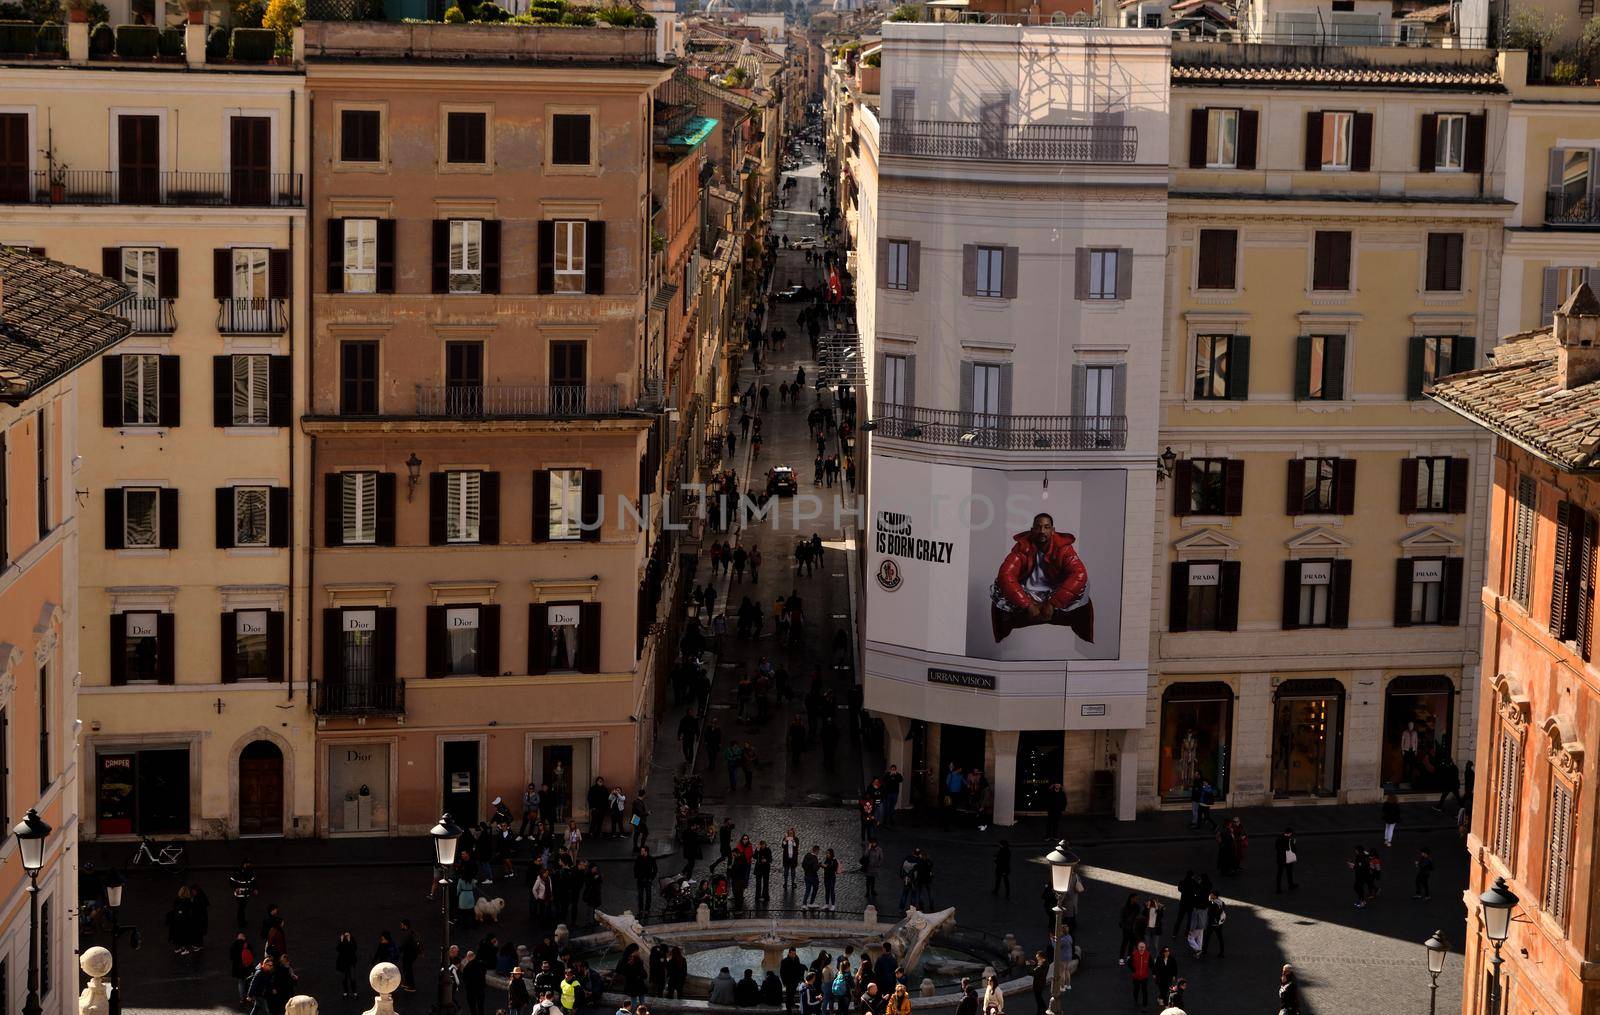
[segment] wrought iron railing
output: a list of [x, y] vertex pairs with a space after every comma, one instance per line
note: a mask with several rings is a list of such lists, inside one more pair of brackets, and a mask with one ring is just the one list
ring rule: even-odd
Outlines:
[[1099, 415], [1087, 416], [1006, 415], [935, 409], [906, 405], [880, 404], [875, 406], [872, 420], [874, 436], [918, 441], [926, 443], [1005, 450], [1051, 450], [1062, 451], [1125, 450], [1127, 438], [1127, 416]]
[[1600, 203], [1586, 197], [1571, 200], [1564, 194], [1552, 193], [1546, 195], [1544, 220], [1547, 225], [1600, 225]]
[[231, 298], [220, 301], [217, 325], [220, 334], [282, 334], [287, 328], [287, 301], [283, 299], [263, 298]]
[[316, 714], [327, 716], [354, 715], [403, 715], [405, 711], [405, 681], [346, 682], [341, 680], [324, 680], [317, 683]]
[[417, 416], [449, 418], [599, 416], [619, 413], [621, 405], [620, 388], [615, 384], [555, 385], [482, 385], [447, 384], [416, 384], [416, 412]]
[[131, 297], [118, 306], [117, 312], [130, 322], [132, 334], [172, 334], [176, 326], [172, 299], [157, 297]]
[[1385, 25], [1374, 22], [1359, 24], [1329, 24], [1276, 27], [1265, 31], [1242, 33], [1239, 41], [1259, 45], [1330, 47], [1357, 47], [1442, 48], [1476, 50], [1489, 48], [1490, 36], [1487, 30], [1453, 31], [1431, 24], [1402, 22]]
[[272, 173], [245, 168], [228, 172], [161, 171], [138, 169], [110, 170], [55, 169], [38, 171], [30, 175], [13, 173], [0, 180], [0, 202], [13, 203], [96, 205], [118, 204], [182, 206], [297, 207], [303, 204], [302, 173]]
[[985, 123], [935, 120], [899, 120], [890, 118], [883, 126], [882, 148], [883, 154], [981, 160], [1074, 163], [1134, 163], [1138, 156], [1137, 128], [1130, 125]]

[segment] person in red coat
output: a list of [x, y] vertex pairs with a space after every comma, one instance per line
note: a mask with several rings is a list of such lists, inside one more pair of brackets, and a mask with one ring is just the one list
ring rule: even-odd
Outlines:
[[1145, 942], [1139, 941], [1128, 958], [1128, 966], [1131, 978], [1134, 1002], [1144, 1009], [1149, 1007], [1149, 985], [1152, 969], [1152, 957]]
[[1094, 642], [1093, 609], [1089, 596], [1087, 571], [1074, 547], [1074, 535], [1055, 531], [1052, 515], [1041, 513], [1034, 517], [1031, 530], [1015, 534], [1013, 547], [1002, 562], [991, 590], [991, 618], [995, 643], [1003, 641], [1014, 629], [1044, 624], [1070, 627], [1083, 642]]

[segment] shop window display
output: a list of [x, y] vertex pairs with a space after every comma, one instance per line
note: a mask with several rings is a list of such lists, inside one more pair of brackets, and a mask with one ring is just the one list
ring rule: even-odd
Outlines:
[[1338, 681], [1329, 679], [1287, 681], [1280, 685], [1275, 702], [1271, 775], [1273, 792], [1276, 797], [1303, 796], [1331, 796], [1338, 791], [1342, 758], [1342, 727], [1344, 691]]
[[1163, 695], [1158, 783], [1159, 793], [1165, 801], [1188, 801], [1195, 779], [1210, 781], [1219, 800], [1226, 796], [1230, 764], [1230, 738], [1233, 695], [1228, 685], [1218, 682], [1174, 684]]
[[1390, 681], [1385, 694], [1380, 780], [1385, 787], [1402, 791], [1437, 792], [1441, 790], [1438, 773], [1442, 761], [1449, 757], [1454, 688], [1449, 678], [1441, 676], [1406, 676]]

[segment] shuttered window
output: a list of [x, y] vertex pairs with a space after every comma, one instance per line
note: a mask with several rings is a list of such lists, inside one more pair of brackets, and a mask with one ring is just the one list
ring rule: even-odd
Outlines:
[[343, 531], [342, 542], [346, 545], [372, 544], [376, 542], [377, 490], [377, 474], [373, 472], [348, 472], [341, 475], [341, 490]]
[[448, 542], [478, 542], [481, 511], [480, 489], [481, 473], [474, 471], [454, 471], [446, 474], [446, 538]]
[[1463, 233], [1428, 233], [1425, 289], [1429, 291], [1440, 291], [1459, 292], [1462, 287]]
[[1515, 514], [1511, 590], [1513, 600], [1527, 610], [1530, 604], [1531, 568], [1534, 547], [1537, 499], [1537, 488], [1535, 480], [1529, 476], [1521, 476], [1518, 481]]
[[1494, 826], [1491, 832], [1490, 850], [1509, 868], [1514, 868], [1513, 854], [1521, 779], [1521, 742], [1512, 732], [1501, 729], [1499, 747], [1496, 753], [1496, 779], [1494, 801]]
[[1558, 505], [1556, 542], [1553, 566], [1549, 633], [1557, 640], [1572, 643], [1580, 656], [1587, 660], [1590, 655], [1590, 633], [1593, 618], [1594, 570], [1597, 536], [1597, 522], [1595, 516], [1568, 502]]
[[462, 111], [447, 113], [447, 146], [446, 161], [450, 164], [480, 165], [486, 162], [487, 113]]
[[1565, 928], [1570, 900], [1574, 807], [1574, 798], [1570, 787], [1557, 777], [1552, 776], [1551, 800], [1542, 897], [1544, 910]]
[[340, 145], [340, 160], [344, 162], [373, 163], [380, 161], [381, 153], [381, 114], [380, 110], [355, 109], [341, 110]]
[[1237, 230], [1201, 229], [1199, 239], [1197, 280], [1197, 287], [1201, 289], [1231, 290], [1237, 288]]
[[1314, 242], [1313, 289], [1317, 291], [1346, 291], [1350, 290], [1352, 237], [1349, 231], [1316, 231]]
[[270, 357], [266, 355], [234, 355], [231, 360], [232, 386], [232, 424], [237, 425], [267, 425], [269, 421], [269, 389]]

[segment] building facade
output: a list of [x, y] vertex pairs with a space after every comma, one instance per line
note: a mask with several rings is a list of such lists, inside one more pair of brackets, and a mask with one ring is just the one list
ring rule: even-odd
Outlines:
[[868, 497], [864, 522], [865, 704], [885, 725], [885, 750], [914, 786], [908, 802], [938, 801], [947, 769], [982, 770], [992, 785], [994, 822], [1009, 825], [1016, 811], [1040, 810], [1051, 784], [1065, 782], [1068, 797], [1133, 815], [1148, 662], [1149, 584], [1160, 352], [1152, 337], [1161, 325], [1167, 211], [1168, 38], [1158, 33], [1080, 28], [887, 23], [882, 28], [881, 89], [849, 105], [849, 137], [838, 138], [842, 214], [854, 254], [861, 354], [869, 369]]
[[642, 654], [655, 614], [648, 606], [653, 555], [669, 552], [641, 519], [641, 498], [655, 492], [657, 415], [639, 411], [646, 385], [645, 338], [651, 234], [652, 93], [671, 72], [656, 61], [653, 29], [601, 30], [319, 23], [307, 27], [307, 71], [315, 109], [315, 256], [310, 405], [305, 421], [315, 482], [310, 672], [316, 688], [319, 833], [418, 833], [447, 811], [463, 823], [483, 817], [496, 795], [515, 801], [527, 782], [543, 783], [564, 799], [563, 812], [586, 814], [584, 792], [597, 776], [633, 788], [644, 770], [653, 662]]
[[[1487, 687], [1478, 704], [1477, 749], [1481, 772], [1467, 845], [1470, 857], [1463, 1013], [1593, 1010], [1597, 988], [1586, 972], [1600, 942], [1595, 920], [1595, 779], [1588, 773], [1600, 744], [1600, 673], [1595, 664], [1595, 560], [1600, 491], [1594, 479], [1595, 455], [1587, 432], [1600, 411], [1600, 299], [1583, 283], [1553, 316], [1553, 326], [1507, 337], [1484, 369], [1439, 381], [1430, 392], [1435, 400], [1495, 436], [1486, 576], [1481, 593]], [[1509, 936], [1498, 952], [1486, 941], [1477, 897], [1502, 877], [1519, 901], [1509, 924]]]
[[295, 661], [303, 658], [304, 564], [290, 547], [303, 544], [294, 423], [298, 401], [295, 347], [304, 341], [304, 255], [303, 163], [308, 147], [302, 74], [291, 65], [205, 66], [204, 45], [189, 46], [189, 65], [138, 67], [86, 57], [87, 25], [73, 23], [68, 48], [84, 57], [7, 66], [7, 95], [0, 119], [22, 157], [9, 165], [0, 242], [25, 245], [123, 282], [132, 295], [122, 306], [134, 333], [101, 363], [75, 404], [81, 466], [75, 470], [84, 527], [75, 577], [80, 593], [85, 836], [311, 834], [312, 772], [303, 763], [313, 737]]
[[39, 1001], [45, 1012], [75, 1011], [78, 886], [76, 847], [80, 832], [78, 690], [83, 663], [79, 651], [80, 604], [76, 589], [80, 501], [75, 497], [78, 426], [75, 413], [80, 381], [93, 376], [96, 358], [126, 337], [130, 324], [115, 313], [124, 299], [122, 286], [97, 275], [11, 247], [0, 247], [0, 426], [0, 770], [0, 820], [8, 832], [0, 853], [0, 1000], [11, 1010], [23, 1010], [30, 945], [30, 901], [17, 844], [8, 829], [31, 809], [51, 826], [38, 879]]

